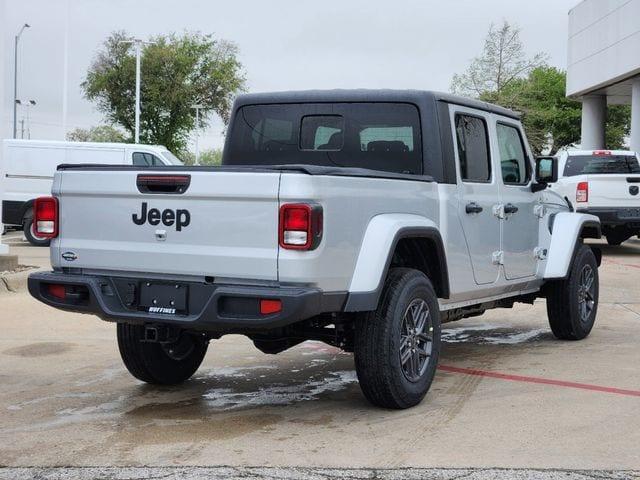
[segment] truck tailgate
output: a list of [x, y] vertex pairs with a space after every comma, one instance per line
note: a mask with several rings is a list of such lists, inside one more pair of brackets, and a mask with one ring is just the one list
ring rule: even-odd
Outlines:
[[[278, 206], [279, 172], [240, 172], [181, 170], [169, 173], [111, 169], [69, 170], [59, 171], [58, 192], [54, 191], [60, 202], [60, 237], [52, 246], [52, 262], [55, 266], [119, 272], [137, 272], [264, 280], [277, 281], [278, 232]], [[138, 188], [138, 176], [144, 174], [179, 176], [189, 176], [190, 184], [184, 193], [150, 193]]]
[[[629, 207], [640, 206], [640, 197], [637, 192], [637, 189], [640, 185], [640, 175], [628, 174], [601, 174], [599, 175], [587, 175], [582, 177], [589, 183], [589, 197], [588, 202], [590, 207]], [[635, 190], [636, 194], [632, 194]]]

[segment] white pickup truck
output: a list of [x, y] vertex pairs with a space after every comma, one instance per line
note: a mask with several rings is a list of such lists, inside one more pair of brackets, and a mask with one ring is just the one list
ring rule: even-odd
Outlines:
[[572, 150], [561, 153], [559, 157], [559, 180], [551, 186], [552, 190], [560, 194], [573, 204], [578, 212], [589, 213], [599, 217], [602, 225], [602, 232], [610, 245], [619, 245], [633, 236], [640, 234], [640, 164], [636, 152], [599, 150], [591, 151]]
[[388, 408], [408, 408], [420, 402], [433, 381], [441, 345], [441, 323], [482, 314], [487, 310], [545, 298], [551, 330], [561, 340], [580, 340], [590, 333], [597, 315], [599, 252], [582, 243], [585, 238], [600, 238], [600, 222], [597, 216], [573, 213], [564, 198], [546, 188], [557, 178], [557, 162], [549, 157], [534, 161], [517, 113], [492, 105], [434, 92], [345, 90], [244, 95], [234, 105], [221, 167], [59, 166], [50, 197], [38, 199], [35, 206], [36, 234], [51, 239], [52, 272], [33, 273], [28, 280], [32, 296], [59, 309], [90, 313], [117, 324], [117, 336], [123, 363], [136, 378], [153, 384], [175, 384], [190, 378], [201, 364], [210, 340], [232, 333], [247, 335], [262, 352], [275, 354], [312, 338], [354, 353], [356, 371], [364, 394], [374, 404]]

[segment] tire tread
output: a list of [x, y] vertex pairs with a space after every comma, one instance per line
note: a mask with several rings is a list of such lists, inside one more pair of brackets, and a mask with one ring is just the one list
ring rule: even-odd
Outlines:
[[[369, 402], [380, 407], [391, 409], [404, 409], [415, 405], [421, 401], [430, 385], [435, 371], [426, 373], [429, 377], [425, 391], [418, 394], [405, 390], [400, 383], [405, 379], [398, 377], [397, 371], [390, 361], [395, 352], [390, 351], [389, 341], [395, 324], [390, 318], [407, 284], [418, 277], [421, 281], [420, 287], [428, 289], [430, 298], [438, 300], [430, 280], [421, 272], [407, 268], [392, 268], [389, 273], [383, 289], [377, 310], [361, 314], [356, 322], [356, 331], [354, 348], [357, 374], [363, 393]], [[438, 349], [435, 345], [434, 335], [433, 361], [437, 363]], [[439, 312], [431, 311], [434, 323], [439, 321]]]
[[[553, 333], [558, 339], [574, 341], [586, 338], [593, 327], [593, 323], [586, 329], [581, 326], [577, 317], [577, 311], [572, 307], [573, 293], [582, 266], [586, 263], [592, 264], [595, 274], [595, 283], [598, 281], [597, 261], [593, 252], [587, 245], [581, 245], [578, 249], [571, 265], [569, 275], [566, 279], [554, 281], [547, 286], [547, 311], [549, 324]], [[598, 287], [596, 283], [596, 303], [593, 318], [594, 323], [597, 314], [598, 294]]]

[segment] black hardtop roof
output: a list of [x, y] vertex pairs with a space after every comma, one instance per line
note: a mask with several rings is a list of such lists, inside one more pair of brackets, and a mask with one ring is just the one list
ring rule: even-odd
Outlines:
[[314, 90], [273, 92], [244, 94], [237, 97], [235, 104], [237, 108], [247, 105], [266, 104], [299, 103], [328, 103], [377, 102], [402, 102], [418, 104], [427, 101], [440, 101], [489, 112], [516, 119], [520, 119], [520, 113], [489, 103], [450, 94], [431, 91], [411, 90], [373, 89], [336, 89], [334, 90]]

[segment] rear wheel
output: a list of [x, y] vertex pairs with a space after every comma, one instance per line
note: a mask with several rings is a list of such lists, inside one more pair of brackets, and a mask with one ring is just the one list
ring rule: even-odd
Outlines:
[[50, 245], [50, 239], [44, 239], [36, 237], [34, 232], [33, 217], [33, 211], [28, 211], [23, 220], [23, 232], [27, 241], [31, 244], [35, 246], [40, 246], [45, 247]]
[[548, 285], [547, 309], [550, 326], [554, 334], [558, 339], [567, 340], [580, 340], [585, 338], [590, 334], [596, 319], [599, 295], [599, 281], [597, 261], [593, 252], [589, 247], [582, 245], [578, 251], [572, 265], [567, 279], [554, 282]]
[[606, 233], [606, 238], [609, 245], [614, 246], [618, 246], [629, 239], [633, 236], [633, 232], [629, 231], [626, 227], [618, 227], [610, 230]]
[[440, 349], [440, 320], [438, 300], [430, 281], [423, 273], [413, 269], [397, 268], [390, 270], [377, 311], [361, 314], [356, 321], [354, 350], [356, 369], [361, 388], [366, 398], [375, 405], [386, 408], [403, 409], [417, 405], [423, 399], [430, 387], [436, 370]]
[[170, 385], [182, 383], [191, 377], [200, 366], [207, 351], [208, 341], [200, 336], [182, 332], [176, 341], [172, 343], [143, 342], [144, 336], [144, 326], [118, 323], [117, 328], [117, 337], [121, 357], [127, 369], [133, 376], [142, 381], [153, 384]]

